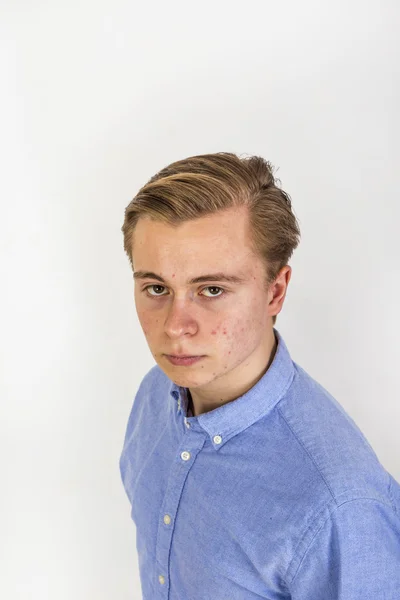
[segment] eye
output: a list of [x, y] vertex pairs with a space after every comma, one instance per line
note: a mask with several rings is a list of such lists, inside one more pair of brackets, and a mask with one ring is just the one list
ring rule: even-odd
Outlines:
[[219, 297], [223, 295], [224, 294], [224, 290], [221, 288], [217, 286], [209, 286], [203, 289], [208, 290], [218, 290], [222, 292], [222, 293], [217, 295], [215, 294], [211, 294], [211, 296], [205, 296], [206, 298]]
[[[222, 293], [217, 294], [213, 293], [212, 292], [210, 296], [205, 296], [205, 298], [209, 299], [216, 298], [220, 297], [225, 294], [225, 290], [217, 286], [208, 286], [202, 289], [205, 290], [217, 290], [221, 292]], [[155, 288], [161, 289], [165, 289], [165, 287], [161, 285], [153, 284], [151, 285], [147, 286], [142, 290], [145, 292], [151, 297], [160, 297], [166, 295], [164, 294], [156, 293], [154, 294], [147, 291], [151, 288], [153, 288], [153, 292]]]
[[[142, 290], [145, 291], [146, 291], [151, 288], [164, 288], [164, 286], [154, 284], [152, 285], [147, 286]], [[164, 294], [148, 294], [151, 296], [155, 297], [163, 295]]]

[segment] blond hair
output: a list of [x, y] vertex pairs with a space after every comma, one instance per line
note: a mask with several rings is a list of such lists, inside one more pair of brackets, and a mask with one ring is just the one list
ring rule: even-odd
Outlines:
[[[133, 233], [138, 219], [143, 216], [175, 226], [183, 222], [218, 212], [232, 207], [247, 206], [252, 236], [253, 250], [263, 261], [266, 267], [266, 289], [275, 280], [281, 268], [287, 264], [300, 240], [300, 229], [292, 209], [290, 196], [278, 186], [280, 181], [273, 176], [274, 167], [259, 155], [242, 158], [233, 153], [221, 152], [218, 153], [193, 156], [172, 163], [155, 174], [138, 192], [125, 209], [125, 216], [122, 229], [124, 240], [124, 249], [134, 270], [132, 253]], [[277, 316], [272, 318], [275, 325]]]

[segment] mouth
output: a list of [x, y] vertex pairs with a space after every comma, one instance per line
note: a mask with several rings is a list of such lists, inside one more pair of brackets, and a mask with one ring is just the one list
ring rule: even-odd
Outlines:
[[179, 366], [188, 366], [197, 362], [203, 358], [206, 358], [203, 356], [181, 356], [165, 355], [168, 360], [173, 364]]
[[172, 355], [168, 354], [165, 356], [169, 356], [173, 358], [196, 358], [200, 356], [202, 355], [180, 355], [182, 354], [176, 355]]

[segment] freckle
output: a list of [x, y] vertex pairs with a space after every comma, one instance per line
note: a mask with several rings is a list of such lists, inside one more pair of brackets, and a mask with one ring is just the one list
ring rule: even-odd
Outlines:
[[172, 277], [175, 277], [175, 274], [172, 274]]
[[231, 351], [229, 351], [228, 354], [231, 354]]
[[223, 332], [224, 335], [227, 335], [225, 334], [227, 333], [225, 329]]

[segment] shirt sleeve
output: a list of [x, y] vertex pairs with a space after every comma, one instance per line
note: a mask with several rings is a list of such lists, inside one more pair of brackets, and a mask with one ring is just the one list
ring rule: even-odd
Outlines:
[[400, 600], [400, 518], [389, 505], [371, 498], [358, 498], [338, 505], [316, 534], [306, 551], [294, 576], [289, 585], [292, 600]]

